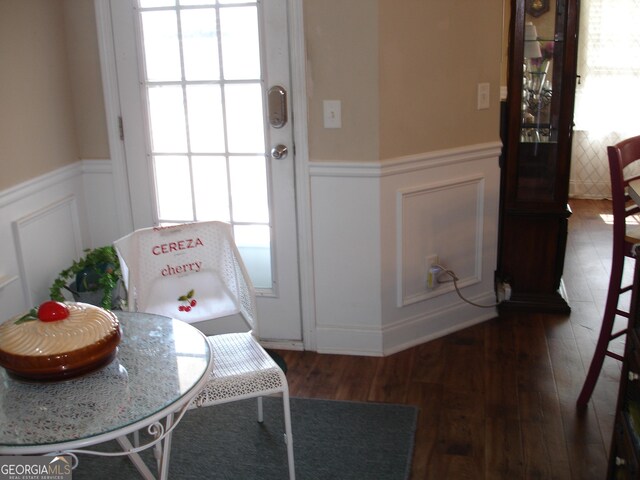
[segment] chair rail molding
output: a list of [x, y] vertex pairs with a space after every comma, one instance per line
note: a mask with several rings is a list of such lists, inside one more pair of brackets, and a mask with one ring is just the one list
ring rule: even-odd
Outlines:
[[501, 154], [502, 148], [501, 142], [488, 142], [486, 143], [398, 157], [377, 161], [364, 161], [360, 162], [327, 160], [315, 160], [309, 163], [309, 176], [350, 177], [373, 177], [377, 178], [433, 168], [457, 165], [455, 164], [477, 161], [485, 159], [495, 159]]
[[18, 202], [23, 199], [37, 195], [46, 190], [68, 180], [72, 180], [82, 174], [82, 167], [80, 162], [76, 162], [53, 171], [26, 181], [11, 187], [0, 192], [0, 209], [9, 207], [9, 206]]

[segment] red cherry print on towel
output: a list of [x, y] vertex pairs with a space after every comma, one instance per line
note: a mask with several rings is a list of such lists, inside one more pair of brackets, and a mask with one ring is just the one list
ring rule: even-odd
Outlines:
[[178, 307], [179, 311], [184, 312], [189, 312], [196, 307], [197, 303], [196, 299], [194, 298], [195, 290], [191, 289], [187, 294], [179, 296], [177, 300], [180, 304]]
[[38, 319], [44, 322], [50, 322], [57, 321], [65, 319], [69, 316], [69, 311], [67, 307], [64, 303], [55, 301], [48, 301], [41, 304], [38, 309]]

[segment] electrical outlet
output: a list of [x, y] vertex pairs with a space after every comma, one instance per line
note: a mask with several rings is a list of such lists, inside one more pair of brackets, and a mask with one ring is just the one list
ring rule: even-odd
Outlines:
[[425, 256], [425, 268], [427, 269], [431, 267], [432, 265], [437, 264], [439, 263], [439, 259], [437, 254], [430, 254], [432, 255]]

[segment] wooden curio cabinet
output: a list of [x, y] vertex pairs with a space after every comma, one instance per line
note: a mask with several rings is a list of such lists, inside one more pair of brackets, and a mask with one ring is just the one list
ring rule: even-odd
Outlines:
[[579, 0], [512, 0], [509, 40], [508, 94], [502, 117], [503, 152], [501, 160], [501, 189], [499, 247], [496, 280], [499, 289], [502, 283], [508, 283], [511, 289], [511, 299], [501, 304], [502, 309], [525, 309], [531, 311], [569, 312], [570, 308], [562, 294], [561, 284], [570, 212], [568, 198], [576, 68], [579, 7]]

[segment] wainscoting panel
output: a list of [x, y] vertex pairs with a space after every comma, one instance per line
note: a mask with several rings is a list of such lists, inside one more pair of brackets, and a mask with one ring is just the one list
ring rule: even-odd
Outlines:
[[[387, 355], [488, 319], [495, 316], [493, 276], [496, 267], [499, 189], [499, 167], [500, 143], [494, 142], [376, 162], [312, 162], [310, 166], [316, 335], [318, 352], [366, 355]], [[451, 284], [445, 284], [430, 293], [424, 288], [425, 272], [424, 256], [438, 253], [442, 263], [456, 272], [461, 290], [469, 300], [490, 307], [479, 308], [466, 303], [458, 297]]]
[[[494, 271], [496, 267], [500, 176], [498, 160], [501, 152], [501, 143], [493, 142], [395, 159], [383, 166], [381, 182], [381, 223], [386, 226], [381, 232], [382, 299], [382, 334], [384, 354], [390, 354], [433, 339], [486, 320], [495, 317]], [[460, 298], [451, 283], [442, 284], [432, 291], [425, 289], [426, 273], [425, 256], [438, 255], [440, 263], [454, 271], [458, 277], [460, 293], [469, 301], [487, 308], [475, 306]]]
[[328, 165], [317, 166], [322, 173], [311, 178], [314, 280], [317, 350], [321, 352], [350, 353], [365, 355], [378, 355], [381, 347], [379, 326], [381, 322], [379, 220], [379, 180], [366, 175], [360, 177]]
[[484, 206], [484, 182], [482, 177], [476, 176], [464, 178], [453, 178], [443, 182], [417, 186], [400, 190], [397, 195], [398, 223], [397, 261], [398, 269], [398, 308], [451, 292], [454, 288], [451, 277], [445, 274], [440, 277], [441, 283], [436, 283], [435, 288], [429, 289], [426, 285], [426, 278], [429, 265], [426, 258], [437, 254], [439, 264], [455, 272], [459, 280], [458, 284], [460, 288], [479, 282], [481, 277], [482, 253], [482, 233]]
[[77, 204], [75, 196], [71, 195], [37, 211], [23, 217], [13, 222], [13, 230], [24, 297], [28, 305], [35, 306], [48, 297], [49, 288], [54, 277], [51, 272], [58, 272], [70, 265], [71, 261], [80, 257], [83, 251], [79, 217]]
[[59, 272], [71, 264], [72, 260], [80, 257], [84, 249], [108, 244], [123, 234], [118, 227], [110, 160], [88, 160], [73, 163], [0, 192], [0, 287], [0, 322], [21, 313], [48, 298], [49, 287]]

